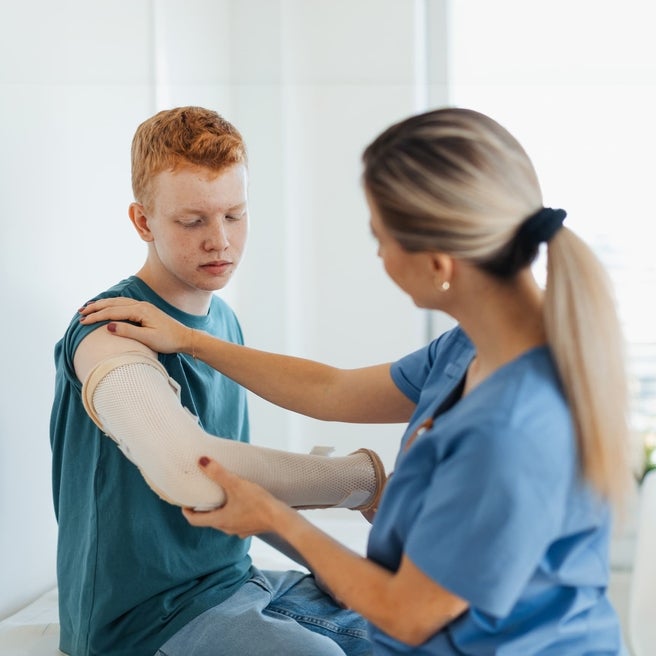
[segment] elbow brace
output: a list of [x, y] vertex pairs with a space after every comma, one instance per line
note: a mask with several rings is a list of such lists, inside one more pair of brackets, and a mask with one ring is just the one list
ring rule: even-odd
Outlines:
[[225, 503], [224, 490], [201, 472], [198, 461], [201, 456], [209, 456], [236, 474], [258, 484], [292, 507], [301, 508], [343, 507], [358, 510], [367, 510], [376, 506], [385, 482], [384, 467], [377, 454], [365, 448], [343, 457], [293, 453], [253, 445], [211, 435], [204, 431], [195, 416], [180, 403], [180, 387], [159, 362], [141, 353], [131, 352], [104, 360], [91, 371], [83, 385], [82, 398], [87, 413], [101, 430], [115, 441], [125, 456], [138, 467], [147, 484], [165, 501], [179, 506], [208, 511]]

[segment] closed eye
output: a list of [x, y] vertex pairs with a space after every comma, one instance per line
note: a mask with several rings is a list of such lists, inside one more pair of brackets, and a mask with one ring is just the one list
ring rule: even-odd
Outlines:
[[201, 225], [203, 221], [201, 218], [194, 218], [196, 219], [183, 220], [179, 220], [179, 223], [182, 227], [187, 228], [191, 228], [196, 227]]

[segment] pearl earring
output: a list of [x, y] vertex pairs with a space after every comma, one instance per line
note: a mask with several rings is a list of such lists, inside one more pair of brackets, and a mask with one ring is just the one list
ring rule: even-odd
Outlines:
[[447, 281], [443, 281], [440, 287], [442, 291], [446, 292], [447, 291], [450, 289], [450, 283]]

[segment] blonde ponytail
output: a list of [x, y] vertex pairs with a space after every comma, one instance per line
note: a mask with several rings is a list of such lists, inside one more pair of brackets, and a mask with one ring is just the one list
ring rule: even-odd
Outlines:
[[628, 391], [623, 339], [610, 282], [604, 268], [588, 246], [577, 235], [563, 227], [548, 244], [547, 280], [544, 313], [547, 338], [556, 362], [570, 405], [575, 424], [583, 476], [601, 494], [612, 501], [620, 502], [626, 492], [630, 474], [629, 462]]
[[[588, 246], [566, 228], [560, 228], [565, 212], [543, 207], [542, 194], [533, 165], [518, 141], [494, 120], [480, 113], [460, 108], [446, 108], [417, 115], [391, 126], [371, 143], [363, 153], [363, 180], [387, 230], [406, 251], [440, 251], [475, 264], [494, 277], [508, 279], [532, 264], [541, 241], [548, 241], [548, 276], [544, 311], [547, 336], [570, 406], [576, 428], [582, 475], [603, 496], [613, 501], [620, 501], [629, 478], [628, 437], [628, 396], [621, 331], [607, 274]], [[526, 236], [526, 228], [537, 227], [540, 233]]]

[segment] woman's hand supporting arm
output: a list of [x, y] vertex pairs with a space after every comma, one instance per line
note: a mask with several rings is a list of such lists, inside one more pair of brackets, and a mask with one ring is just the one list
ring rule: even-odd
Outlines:
[[366, 618], [386, 633], [404, 643], [415, 646], [423, 643], [467, 608], [467, 603], [440, 586], [424, 574], [404, 555], [398, 572], [391, 572], [342, 546], [296, 512], [278, 501], [261, 488], [232, 474], [214, 461], [205, 459], [202, 464], [204, 472], [224, 489], [227, 499], [226, 504], [220, 509], [205, 513], [184, 510], [184, 515], [190, 523], [197, 526], [212, 527], [243, 537], [273, 530], [299, 552], [337, 599]]
[[137, 340], [161, 353], [184, 352], [200, 359], [261, 397], [284, 408], [322, 420], [362, 423], [383, 423], [406, 422], [410, 417], [415, 405], [395, 386], [390, 374], [390, 363], [356, 369], [340, 369], [306, 359], [269, 353], [224, 341], [202, 332], [191, 329], [176, 321], [149, 303], [119, 297], [97, 301], [79, 309], [85, 324], [108, 320], [120, 322], [108, 324], [108, 330], [118, 336]]

